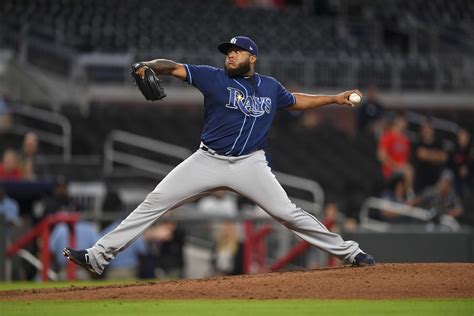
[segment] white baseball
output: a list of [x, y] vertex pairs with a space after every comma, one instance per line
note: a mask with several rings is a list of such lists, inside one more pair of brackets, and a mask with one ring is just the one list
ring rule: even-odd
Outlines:
[[355, 104], [357, 104], [361, 102], [361, 98], [360, 95], [356, 94], [357, 93], [352, 93], [349, 97], [349, 101], [350, 101]]

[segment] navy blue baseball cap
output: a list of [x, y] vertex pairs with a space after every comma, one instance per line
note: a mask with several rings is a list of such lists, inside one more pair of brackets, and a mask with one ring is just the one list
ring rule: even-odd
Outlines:
[[224, 42], [218, 45], [218, 50], [222, 53], [226, 55], [230, 47], [236, 46], [245, 50], [256, 56], [258, 55], [258, 48], [256, 44], [253, 40], [248, 37], [242, 36], [235, 36], [228, 42]]

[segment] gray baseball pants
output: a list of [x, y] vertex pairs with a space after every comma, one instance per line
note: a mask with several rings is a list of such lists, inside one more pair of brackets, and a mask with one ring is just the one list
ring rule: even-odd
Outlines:
[[114, 259], [119, 252], [125, 249], [139, 237], [147, 228], [168, 211], [219, 188], [226, 188], [234, 191], [252, 200], [270, 215], [307, 242], [341, 259], [352, 261], [357, 254], [361, 251], [357, 242], [351, 241], [345, 241], [337, 234], [331, 232], [312, 215], [293, 204], [269, 167], [263, 150], [259, 150], [247, 155], [236, 157], [223, 156], [199, 149], [170, 172], [132, 213], [115, 229], [98, 240], [92, 248], [87, 249], [91, 265], [97, 273], [101, 274], [106, 266]]

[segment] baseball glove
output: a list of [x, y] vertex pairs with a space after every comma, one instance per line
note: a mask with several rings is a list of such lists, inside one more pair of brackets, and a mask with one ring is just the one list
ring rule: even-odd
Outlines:
[[136, 84], [143, 95], [147, 100], [151, 101], [160, 100], [166, 97], [165, 91], [164, 90], [160, 83], [161, 81], [157, 76], [153, 70], [143, 62], [139, 62], [134, 64], [131, 66], [132, 70], [131, 74]]

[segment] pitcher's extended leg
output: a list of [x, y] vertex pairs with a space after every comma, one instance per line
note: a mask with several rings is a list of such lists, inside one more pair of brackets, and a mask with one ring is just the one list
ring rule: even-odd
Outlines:
[[353, 241], [344, 241], [341, 236], [330, 231], [312, 215], [298, 207], [290, 201], [286, 193], [269, 168], [263, 151], [259, 151], [247, 159], [236, 162], [235, 173], [240, 178], [232, 188], [252, 200], [273, 217], [279, 221], [297, 235], [311, 244], [341, 259], [353, 261], [355, 256], [361, 251], [358, 244]]
[[134, 211], [115, 229], [97, 241], [93, 247], [87, 250], [90, 263], [95, 271], [100, 275], [106, 266], [113, 260], [118, 253], [126, 248], [144, 232], [147, 228], [168, 211], [198, 197], [207, 191], [220, 186], [219, 181], [225, 177], [225, 171], [219, 167], [222, 161], [211, 158], [200, 151], [197, 151], [168, 174]]

